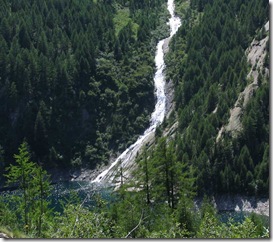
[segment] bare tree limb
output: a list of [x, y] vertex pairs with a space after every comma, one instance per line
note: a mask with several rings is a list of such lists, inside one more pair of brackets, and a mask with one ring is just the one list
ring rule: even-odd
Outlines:
[[138, 224], [124, 237], [127, 238], [131, 235], [131, 233], [137, 229], [140, 225], [143, 219], [143, 211], [142, 209], [142, 213]]

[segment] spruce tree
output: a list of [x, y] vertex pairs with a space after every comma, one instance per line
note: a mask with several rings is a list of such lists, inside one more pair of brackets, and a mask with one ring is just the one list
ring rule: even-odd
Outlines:
[[30, 160], [30, 155], [27, 144], [28, 143], [24, 142], [20, 145], [18, 154], [14, 155], [15, 161], [15, 165], [11, 165], [7, 168], [8, 174], [6, 175], [7, 179], [7, 185], [18, 186], [23, 194], [16, 195], [17, 204], [15, 210], [21, 215], [18, 217], [22, 218], [23, 226], [22, 230], [24, 229], [26, 234], [30, 233], [38, 237], [42, 236], [42, 232], [43, 222], [45, 218], [46, 214], [48, 214], [49, 210], [47, 198], [50, 193], [50, 188], [49, 177], [46, 172], [39, 166], [35, 163]]

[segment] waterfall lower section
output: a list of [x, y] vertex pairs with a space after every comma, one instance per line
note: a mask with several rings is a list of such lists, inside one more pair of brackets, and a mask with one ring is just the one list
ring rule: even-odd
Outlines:
[[[128, 148], [105, 170], [94, 179], [91, 183], [115, 183], [117, 186], [121, 181], [122, 177], [129, 178], [131, 172], [136, 166], [135, 159], [139, 151], [153, 139], [155, 133], [156, 127], [162, 123], [164, 119], [166, 110], [165, 80], [164, 69], [165, 69], [164, 56], [168, 49], [168, 45], [171, 38], [177, 31], [181, 24], [181, 20], [175, 14], [174, 10], [175, 10], [174, 0], [168, 0], [168, 10], [171, 16], [168, 23], [167, 23], [170, 27], [170, 36], [167, 38], [159, 41], [157, 45], [157, 49], [155, 58], [156, 70], [155, 77], [154, 75], [155, 92], [157, 99], [156, 105], [154, 111], [151, 116], [150, 125], [145, 131], [144, 134], [139, 137], [137, 141]], [[120, 174], [122, 169], [122, 176]]]

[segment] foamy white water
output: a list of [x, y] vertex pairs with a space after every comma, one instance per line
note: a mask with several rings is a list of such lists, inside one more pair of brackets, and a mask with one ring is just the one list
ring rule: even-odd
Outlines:
[[181, 24], [181, 21], [179, 17], [175, 16], [174, 10], [175, 10], [174, 0], [168, 0], [168, 10], [171, 16], [168, 23], [167, 23], [170, 27], [170, 36], [167, 38], [159, 41], [157, 45], [157, 49], [155, 57], [156, 71], [154, 78], [155, 91], [157, 99], [156, 105], [154, 111], [151, 116], [150, 125], [145, 131], [144, 134], [139, 137], [137, 141], [128, 148], [105, 170], [96, 177], [91, 183], [95, 183], [106, 182], [111, 183], [118, 172], [118, 166], [122, 166], [126, 175], [126, 169], [133, 166], [134, 159], [144, 143], [148, 141], [149, 137], [154, 134], [156, 127], [162, 123], [164, 119], [166, 110], [165, 80], [164, 69], [165, 69], [164, 54], [164, 50], [163, 48], [164, 44], [168, 44], [168, 40], [176, 33]]

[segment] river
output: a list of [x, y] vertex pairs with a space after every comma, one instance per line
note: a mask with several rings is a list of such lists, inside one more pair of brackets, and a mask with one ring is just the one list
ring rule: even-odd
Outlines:
[[130, 172], [134, 169], [135, 165], [134, 161], [137, 155], [141, 148], [151, 140], [154, 135], [157, 126], [163, 122], [165, 116], [166, 110], [165, 78], [165, 72], [164, 74], [165, 67], [164, 56], [168, 47], [169, 42], [171, 38], [177, 31], [181, 24], [180, 18], [175, 15], [175, 7], [174, 0], [168, 0], [167, 5], [168, 10], [170, 14], [170, 18], [167, 24], [170, 26], [170, 37], [163, 39], [158, 42], [157, 47], [155, 58], [156, 72], [154, 76], [155, 93], [157, 101], [156, 102], [155, 108], [151, 116], [150, 122], [150, 126], [145, 130], [144, 134], [139, 137], [135, 143], [128, 148], [107, 168], [102, 172], [91, 182], [94, 183], [114, 183], [118, 185], [121, 181], [118, 177], [116, 180], [117, 175], [122, 168], [123, 177], [130, 177]]

